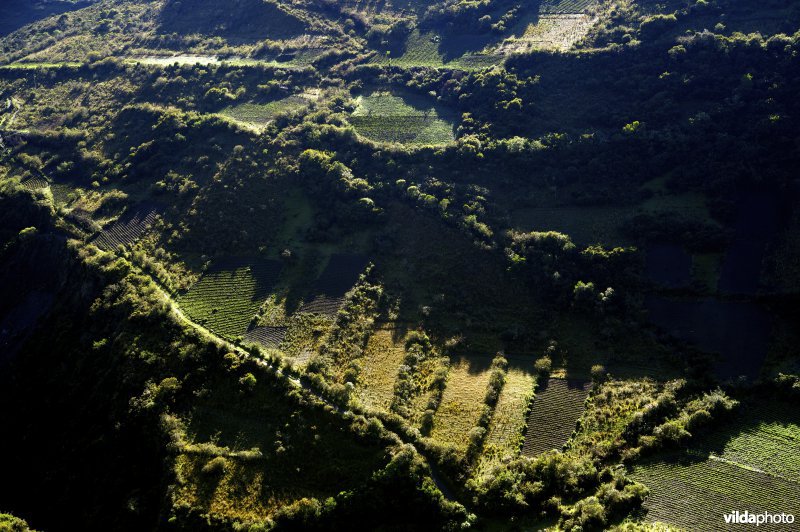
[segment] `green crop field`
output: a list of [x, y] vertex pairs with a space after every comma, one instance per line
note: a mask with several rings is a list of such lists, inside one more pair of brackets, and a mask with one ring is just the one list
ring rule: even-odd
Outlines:
[[387, 92], [375, 92], [367, 96], [360, 96], [356, 99], [357, 107], [349, 119], [358, 133], [373, 141], [417, 145], [435, 145], [451, 143], [454, 139], [455, 114], [439, 107], [425, 98], [411, 95], [398, 95]]
[[234, 338], [245, 333], [252, 319], [276, 282], [281, 269], [281, 262], [259, 259], [239, 259], [225, 261], [204, 274], [179, 300], [180, 307], [194, 320], [211, 330], [226, 337]]
[[[688, 452], [672, 455], [669, 459], [648, 461], [633, 468], [633, 477], [650, 487], [651, 495], [647, 502], [648, 519], [664, 521], [689, 529], [702, 529], [719, 528], [722, 514], [735, 510], [755, 512], [775, 512], [800, 513], [800, 458], [797, 452], [800, 447], [800, 416], [791, 403], [756, 399], [740, 406], [740, 410], [724, 425], [706, 434]], [[674, 498], [676, 493], [682, 494], [679, 499]]]
[[447, 380], [446, 386], [441, 403], [434, 417], [433, 426], [431, 433], [432, 438], [442, 444], [451, 446], [461, 451], [465, 451], [468, 441], [468, 433], [477, 423], [481, 415], [490, 375], [489, 366], [490, 358], [461, 358], [453, 362]]
[[436, 33], [414, 30], [409, 34], [402, 54], [397, 56], [387, 55], [381, 53], [374, 57], [372, 62], [382, 64], [407, 67], [422, 66], [437, 68], [458, 68], [468, 70], [475, 70], [489, 67], [502, 63], [504, 56], [492, 53], [485, 53], [483, 49], [487, 43], [482, 36], [464, 36], [457, 38], [454, 44], [452, 36], [443, 44], [440, 36]]
[[590, 383], [583, 381], [576, 381], [561, 379], [549, 379], [546, 386], [537, 391], [528, 420], [528, 426], [523, 447], [523, 453], [527, 456], [535, 456], [543, 452], [553, 449], [560, 449], [567, 441], [574, 430], [578, 420], [584, 410], [584, 403], [589, 391]]
[[[632, 478], [648, 486], [651, 492], [645, 504], [648, 521], [661, 521], [689, 530], [724, 530], [723, 515], [734, 510], [754, 512], [787, 513], [800, 514], [800, 483], [745, 468], [738, 465], [713, 458], [706, 459], [680, 454], [669, 461], [659, 461], [638, 466], [632, 472]], [[758, 530], [777, 530], [782, 528], [763, 525]]]
[[359, 400], [364, 406], [379, 410], [387, 411], [391, 404], [394, 392], [394, 388], [399, 366], [402, 364], [405, 354], [403, 343], [403, 338], [394, 338], [398, 330], [391, 328], [382, 328], [375, 331], [369, 340], [362, 361], [363, 365], [356, 388], [356, 394]]
[[307, 95], [304, 94], [300, 95], [294, 95], [274, 101], [266, 103], [258, 103], [250, 102], [238, 104], [224, 108], [218, 113], [221, 115], [247, 127], [257, 130], [261, 130], [279, 115], [298, 111], [308, 106], [311, 100]]

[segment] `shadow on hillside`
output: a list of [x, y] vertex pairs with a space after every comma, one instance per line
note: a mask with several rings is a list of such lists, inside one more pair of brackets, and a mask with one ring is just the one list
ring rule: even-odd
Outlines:
[[276, 39], [295, 37], [303, 33], [307, 28], [302, 21], [280, 9], [277, 5], [257, 0], [234, 0], [227, 2], [218, 2], [214, 0], [167, 0], [159, 15], [159, 32], [163, 34], [197, 34], [222, 37], [232, 44], [253, 43], [267, 38]]

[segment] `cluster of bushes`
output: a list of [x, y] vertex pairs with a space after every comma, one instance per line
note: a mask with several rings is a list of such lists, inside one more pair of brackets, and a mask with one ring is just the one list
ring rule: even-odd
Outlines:
[[[413, 398], [428, 389], [436, 391], [426, 409], [423, 419], [423, 425], [426, 431], [430, 430], [435, 410], [438, 406], [445, 387], [447, 375], [447, 366], [437, 363], [439, 356], [426, 334], [419, 332], [411, 332], [408, 337], [405, 346], [406, 354], [402, 364], [399, 369], [395, 385], [392, 403], [390, 407], [391, 411], [405, 418], [411, 417], [412, 413], [411, 406]], [[423, 365], [429, 370], [434, 363], [433, 378], [428, 381], [420, 374]]]
[[493, 360], [490, 369], [490, 376], [481, 414], [476, 426], [472, 428], [468, 434], [468, 443], [465, 455], [465, 460], [467, 464], [475, 464], [481, 454], [495, 408], [505, 382], [508, 364], [502, 353], [498, 353]]
[[[383, 290], [382, 286], [370, 282], [369, 277], [371, 270], [371, 266], [360, 278], [358, 282], [347, 295], [344, 304], [337, 314], [334, 326], [330, 336], [321, 349], [317, 360], [326, 360], [330, 362], [331, 367], [325, 368], [324, 373], [330, 373], [332, 366], [344, 371], [341, 375], [341, 381], [350, 388], [358, 381], [361, 367], [360, 361], [375, 319], [379, 313]], [[321, 362], [316, 363], [314, 370], [322, 370]]]
[[517, 515], [524, 514], [545, 517], [558, 518], [560, 527], [566, 530], [601, 530], [639, 506], [647, 493], [647, 488], [626, 478], [622, 470], [598, 469], [591, 460], [584, 457], [568, 455], [553, 451], [541, 455], [534, 459], [519, 458], [508, 463], [499, 465], [481, 481], [471, 480], [468, 485], [473, 494], [473, 500], [480, 509], [491, 515]]

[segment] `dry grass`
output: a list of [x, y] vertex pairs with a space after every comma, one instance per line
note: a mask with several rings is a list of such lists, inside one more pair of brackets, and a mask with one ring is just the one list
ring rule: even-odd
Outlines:
[[451, 446], [461, 451], [465, 451], [468, 443], [468, 433], [478, 422], [484, 406], [484, 401], [491, 372], [489, 370], [490, 358], [467, 358], [463, 357], [454, 361], [449, 373], [446, 387], [443, 395], [441, 404], [434, 417], [433, 427], [431, 433], [432, 438], [442, 444]]
[[356, 397], [363, 406], [377, 410], [388, 411], [392, 401], [398, 369], [402, 363], [405, 355], [404, 338], [395, 338], [395, 328], [383, 328], [375, 331], [368, 341], [364, 357], [362, 358], [363, 364], [356, 390]]
[[506, 379], [493, 415], [486, 440], [485, 445], [494, 447], [504, 455], [517, 453], [519, 449], [522, 430], [526, 423], [525, 417], [529, 403], [533, 395], [536, 378], [532, 371], [533, 365], [529, 363], [530, 369], [509, 361], [509, 367], [506, 375]]

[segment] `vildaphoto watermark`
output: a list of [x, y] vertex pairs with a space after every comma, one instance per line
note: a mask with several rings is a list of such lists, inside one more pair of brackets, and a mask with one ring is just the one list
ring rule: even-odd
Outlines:
[[741, 512], [739, 511], [733, 511], [724, 515], [725, 524], [745, 524], [759, 526], [763, 524], [792, 524], [796, 521], [793, 514], [764, 512], [760, 513], [752, 513], [748, 511]]

